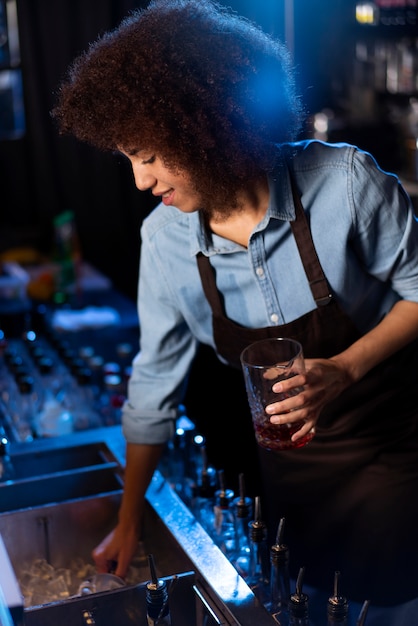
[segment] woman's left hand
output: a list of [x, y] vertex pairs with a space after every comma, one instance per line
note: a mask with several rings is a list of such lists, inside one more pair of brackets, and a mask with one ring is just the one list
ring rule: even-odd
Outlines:
[[[347, 372], [335, 361], [331, 359], [305, 359], [306, 373], [276, 383], [272, 388], [275, 393], [290, 394], [287, 398], [269, 405], [265, 409], [271, 419], [271, 423], [279, 425], [300, 421], [304, 422], [304, 426], [291, 437], [295, 441], [304, 436], [314, 428], [321, 412], [326, 405], [340, 395], [352, 382]], [[295, 394], [295, 389], [300, 389], [299, 393]]]

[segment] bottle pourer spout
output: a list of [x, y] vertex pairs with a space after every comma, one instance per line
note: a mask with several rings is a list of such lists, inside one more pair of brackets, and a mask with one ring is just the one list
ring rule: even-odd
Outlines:
[[367, 600], [363, 603], [358, 619], [356, 623], [356, 626], [364, 626], [370, 602], [371, 601]]

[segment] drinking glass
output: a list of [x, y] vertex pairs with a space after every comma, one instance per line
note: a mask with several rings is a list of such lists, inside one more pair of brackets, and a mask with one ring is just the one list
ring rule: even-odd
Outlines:
[[275, 383], [305, 372], [305, 366], [302, 345], [293, 339], [283, 338], [271, 338], [254, 342], [244, 349], [240, 356], [248, 399], [257, 443], [262, 447], [271, 450], [278, 450], [299, 448], [307, 444], [314, 436], [313, 430], [296, 441], [292, 441], [291, 436], [303, 426], [303, 421], [277, 425], [270, 422], [270, 416], [264, 411], [267, 405], [280, 401], [292, 395], [296, 395], [301, 391], [300, 387], [285, 393], [276, 393], [271, 390]]

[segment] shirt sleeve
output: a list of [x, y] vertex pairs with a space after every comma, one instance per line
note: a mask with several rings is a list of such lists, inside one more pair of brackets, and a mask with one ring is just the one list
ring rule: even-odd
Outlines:
[[132, 373], [128, 387], [128, 397], [123, 409], [122, 422], [124, 436], [129, 443], [160, 444], [166, 442], [174, 433], [178, 405], [183, 399], [189, 369], [197, 349], [197, 341], [190, 331], [181, 313], [173, 287], [166, 278], [163, 264], [168, 262], [155, 246], [154, 239], [147, 234], [145, 221], [142, 227], [142, 237], [138, 297], [138, 310], [140, 326], [140, 350], [133, 362]]
[[356, 226], [356, 232], [353, 242], [357, 254], [370, 274], [382, 282], [389, 282], [400, 298], [418, 302], [418, 223], [411, 200], [397, 177], [382, 170], [370, 154], [356, 150], [353, 154], [353, 162], [351, 182], [351, 190], [353, 221]]

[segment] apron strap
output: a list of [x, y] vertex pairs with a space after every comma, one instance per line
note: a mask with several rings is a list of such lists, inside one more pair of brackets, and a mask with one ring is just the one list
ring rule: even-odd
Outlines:
[[197, 263], [203, 289], [212, 311], [212, 315], [218, 317], [222, 317], [225, 315], [224, 308], [219, 290], [216, 288], [215, 271], [210, 263], [209, 258], [205, 256], [202, 252], [198, 252], [197, 257]]
[[331, 301], [332, 297], [327, 280], [323, 271], [313, 242], [311, 233], [307, 218], [293, 177], [289, 170], [292, 192], [296, 215], [296, 220], [289, 222], [298, 247], [299, 252], [311, 290], [317, 306], [323, 306], [327, 304]]
[[[317, 306], [323, 306], [329, 303], [332, 299], [332, 297], [327, 280], [323, 271], [315, 249], [306, 215], [299, 196], [294, 179], [290, 171], [289, 172], [292, 192], [296, 215], [296, 219], [290, 222], [290, 224], [299, 252], [311, 290]], [[215, 271], [211, 265], [209, 259], [201, 251], [197, 255], [197, 263], [204, 292], [214, 314], [224, 316], [224, 308], [221, 296], [213, 280], [213, 275]]]

